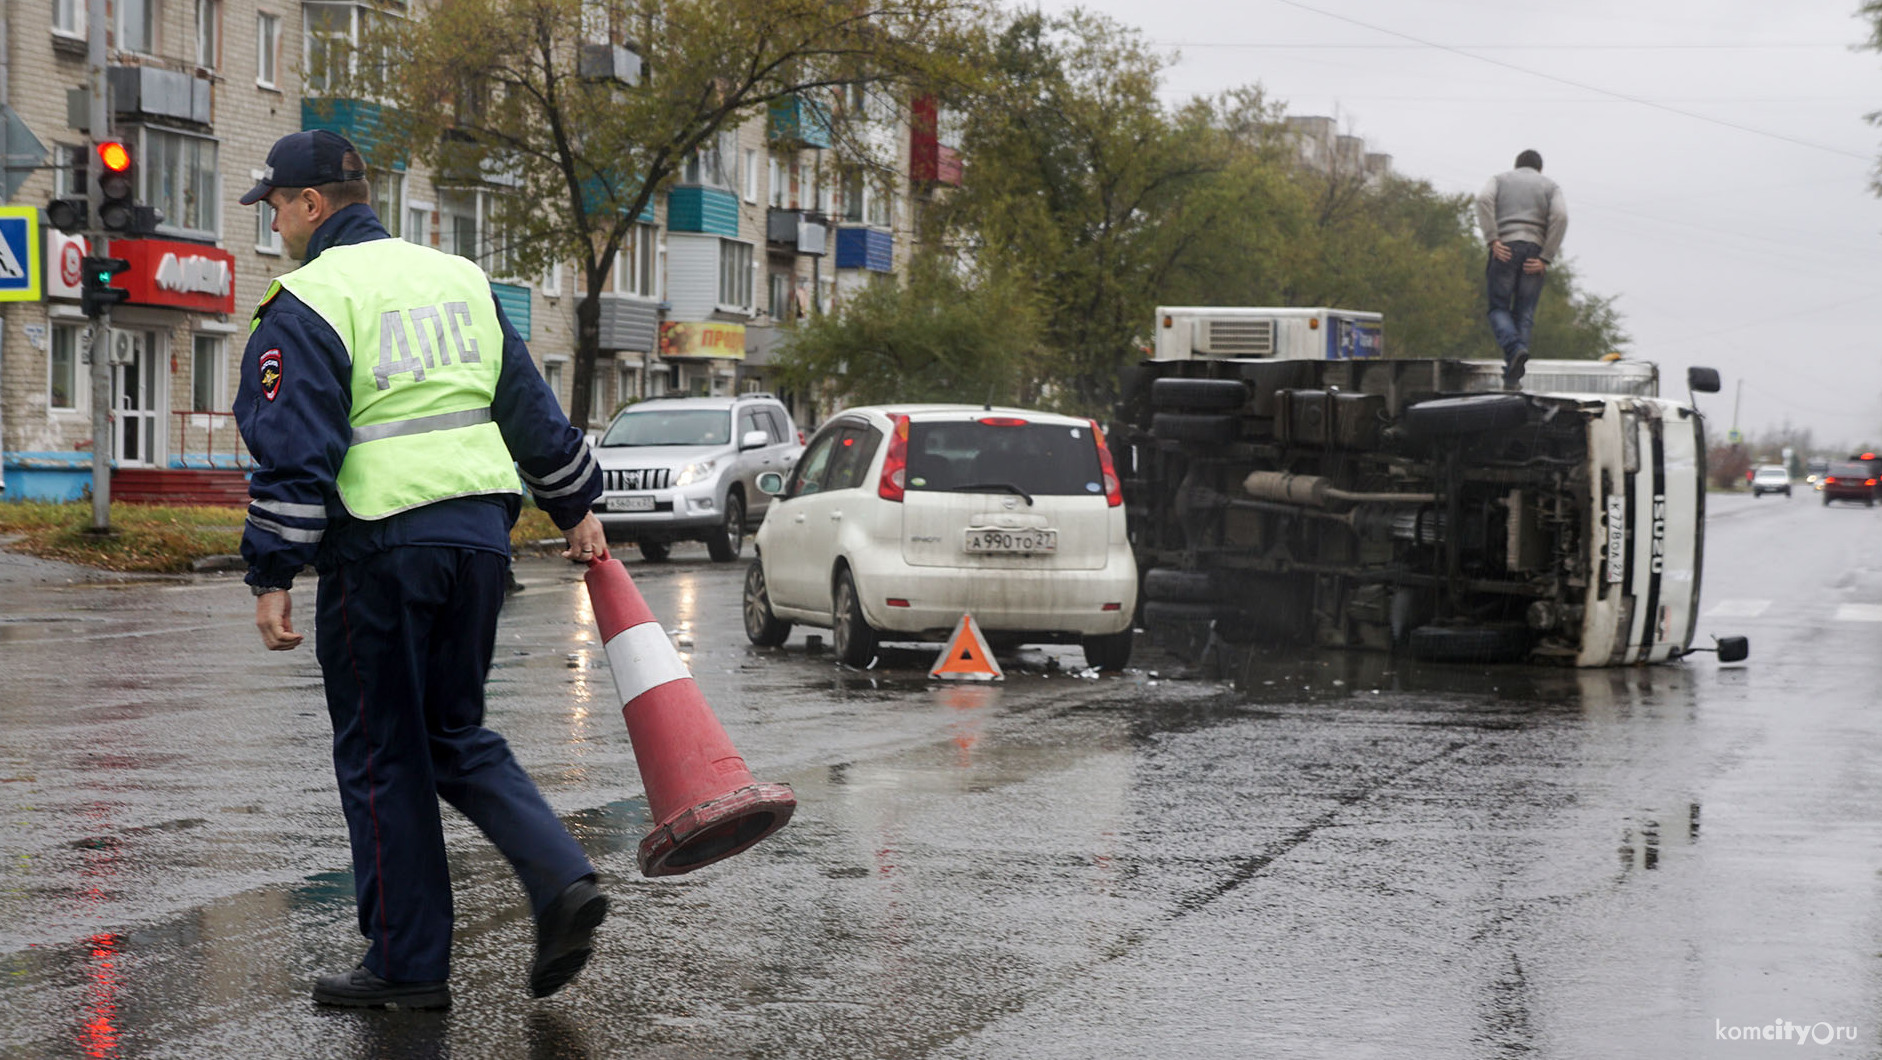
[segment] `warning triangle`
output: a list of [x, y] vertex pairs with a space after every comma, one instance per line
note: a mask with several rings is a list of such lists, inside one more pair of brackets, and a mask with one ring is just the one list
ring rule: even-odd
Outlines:
[[930, 671], [929, 677], [948, 680], [992, 680], [1003, 679], [1003, 673], [980, 630], [969, 614], [965, 613]]

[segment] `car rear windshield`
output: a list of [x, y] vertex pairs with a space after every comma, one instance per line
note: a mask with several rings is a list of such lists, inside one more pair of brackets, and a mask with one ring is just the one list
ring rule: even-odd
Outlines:
[[1859, 463], [1837, 463], [1830, 466], [1828, 474], [1835, 477], [1865, 479], [1871, 477], [1873, 473], [1867, 464]]
[[669, 410], [650, 409], [622, 414], [610, 426], [598, 443], [602, 446], [700, 446], [728, 444], [730, 437], [730, 412], [725, 409], [703, 409]]
[[999, 492], [1017, 489], [1031, 495], [1102, 495], [1104, 488], [1093, 433], [1088, 426], [1035, 423], [1004, 417], [986, 417], [986, 421], [911, 422], [905, 483], [908, 490], [974, 492]]

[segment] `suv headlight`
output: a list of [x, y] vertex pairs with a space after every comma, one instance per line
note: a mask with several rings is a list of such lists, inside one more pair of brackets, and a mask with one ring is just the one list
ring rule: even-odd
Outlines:
[[682, 487], [707, 480], [712, 475], [719, 462], [716, 458], [689, 464], [682, 469], [675, 481], [675, 486]]

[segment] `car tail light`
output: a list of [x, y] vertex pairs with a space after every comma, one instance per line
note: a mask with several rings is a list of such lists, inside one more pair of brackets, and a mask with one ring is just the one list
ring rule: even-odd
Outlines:
[[1096, 420], [1089, 420], [1098, 451], [1106, 501], [1108, 507], [1117, 507], [1122, 505], [1121, 483], [1115, 469], [1114, 461], [1103, 432]]
[[1870, 478], [1865, 481], [1865, 485], [1872, 487], [1876, 485], [1878, 479]]
[[1020, 418], [1008, 417], [984, 417], [977, 420], [979, 424], [999, 427], [1026, 426], [1029, 421]]
[[1834, 476], [1826, 476], [1822, 481], [1826, 484], [1833, 484], [1837, 482], [1837, 478]]
[[909, 419], [906, 415], [891, 415], [892, 425], [888, 450], [885, 457], [878, 488], [878, 494], [882, 499], [899, 502], [904, 500], [904, 481], [906, 472]]
[[796, 433], [797, 437], [797, 444], [801, 446], [805, 445], [806, 437], [805, 432], [802, 428], [798, 428]]

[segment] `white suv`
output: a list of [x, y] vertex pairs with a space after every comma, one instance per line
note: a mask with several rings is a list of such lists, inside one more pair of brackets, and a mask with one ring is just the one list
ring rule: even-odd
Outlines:
[[791, 476], [760, 475], [759, 489], [779, 494], [754, 539], [758, 556], [747, 573], [743, 615], [749, 640], [765, 647], [782, 643], [795, 623], [832, 628], [836, 652], [846, 665], [867, 666], [881, 640], [944, 640], [966, 611], [995, 644], [1079, 641], [1091, 666], [1120, 670], [1129, 660], [1138, 581], [1112, 458], [1095, 421], [1033, 411], [951, 405], [907, 405], [852, 408], [831, 419], [812, 439]]
[[672, 541], [704, 540], [713, 561], [728, 562], [739, 556], [746, 527], [761, 518], [771, 498], [755, 490], [755, 479], [765, 471], [789, 472], [803, 450], [801, 435], [783, 405], [769, 393], [723, 397], [695, 397], [647, 400], [622, 409], [594, 443], [593, 452], [603, 473], [604, 489], [593, 508], [611, 541], [635, 541], [645, 560], [666, 560]]

